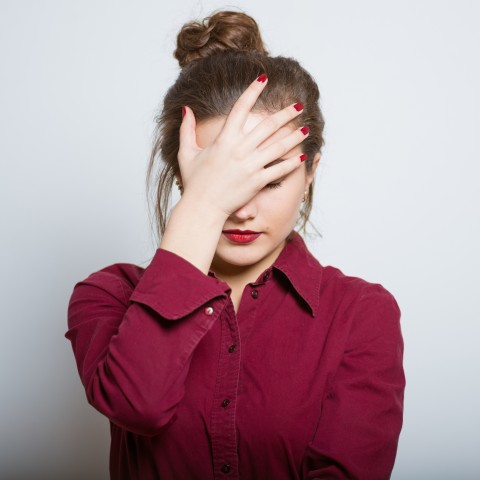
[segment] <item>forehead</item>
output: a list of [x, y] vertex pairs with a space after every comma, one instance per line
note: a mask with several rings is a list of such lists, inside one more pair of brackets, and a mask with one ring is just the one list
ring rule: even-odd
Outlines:
[[[216, 138], [225, 124], [226, 118], [222, 116], [209, 119], [198, 122], [196, 127], [197, 143], [200, 148], [205, 148], [211, 144]], [[263, 148], [285, 137], [294, 131], [295, 127], [290, 123], [285, 125], [269, 136], [260, 144]], [[247, 134], [269, 115], [269, 114], [261, 112], [249, 113], [243, 129], [243, 133]]]

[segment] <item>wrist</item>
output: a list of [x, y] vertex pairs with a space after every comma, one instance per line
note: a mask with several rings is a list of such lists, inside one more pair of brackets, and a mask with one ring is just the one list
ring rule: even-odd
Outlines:
[[170, 251], [184, 258], [204, 273], [207, 274], [213, 259], [219, 239], [222, 233], [222, 229], [228, 216], [217, 209], [211, 207], [211, 204], [184, 195], [173, 209], [159, 247]]
[[175, 205], [174, 210], [176, 210], [198, 214], [199, 221], [204, 222], [211, 227], [218, 226], [221, 228], [225, 223], [229, 215], [216, 206], [213, 205], [212, 202], [205, 198], [200, 198], [197, 196], [191, 197], [186, 193], [184, 193], [177, 204]]

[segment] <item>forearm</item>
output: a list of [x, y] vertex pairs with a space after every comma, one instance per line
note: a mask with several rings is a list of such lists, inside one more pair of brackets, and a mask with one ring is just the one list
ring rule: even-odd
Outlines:
[[209, 207], [196, 199], [190, 198], [185, 194], [175, 207], [172, 212], [159, 247], [179, 255], [196, 267], [205, 274], [208, 274], [227, 215]]
[[[168, 320], [164, 320], [147, 309], [134, 304], [127, 310], [117, 334], [113, 336], [103, 357], [96, 355], [96, 361], [91, 361], [90, 355], [85, 359], [90, 368], [83, 375], [88, 400], [98, 410], [115, 423], [131, 431], [144, 435], [153, 435], [158, 433], [173, 420], [178, 406], [185, 393], [185, 381], [193, 354], [198, 344], [217, 319], [217, 314], [209, 316], [201, 310], [167, 327]], [[216, 310], [221, 311], [224, 301], [220, 298], [208, 303]]]

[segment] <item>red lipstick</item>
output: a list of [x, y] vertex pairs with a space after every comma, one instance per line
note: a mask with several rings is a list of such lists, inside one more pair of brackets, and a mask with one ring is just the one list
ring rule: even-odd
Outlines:
[[234, 229], [232, 230], [224, 230], [222, 233], [231, 241], [235, 243], [245, 244], [250, 243], [257, 239], [261, 234], [261, 232], [257, 232], [249, 230], [242, 230]]

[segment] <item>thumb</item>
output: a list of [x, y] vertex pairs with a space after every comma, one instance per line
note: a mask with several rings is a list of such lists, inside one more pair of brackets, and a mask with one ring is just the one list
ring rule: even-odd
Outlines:
[[179, 136], [179, 156], [185, 157], [186, 156], [191, 156], [195, 152], [201, 149], [197, 146], [196, 137], [196, 122], [194, 114], [192, 110], [188, 106], [184, 106], [182, 110], [183, 119], [180, 127]]

